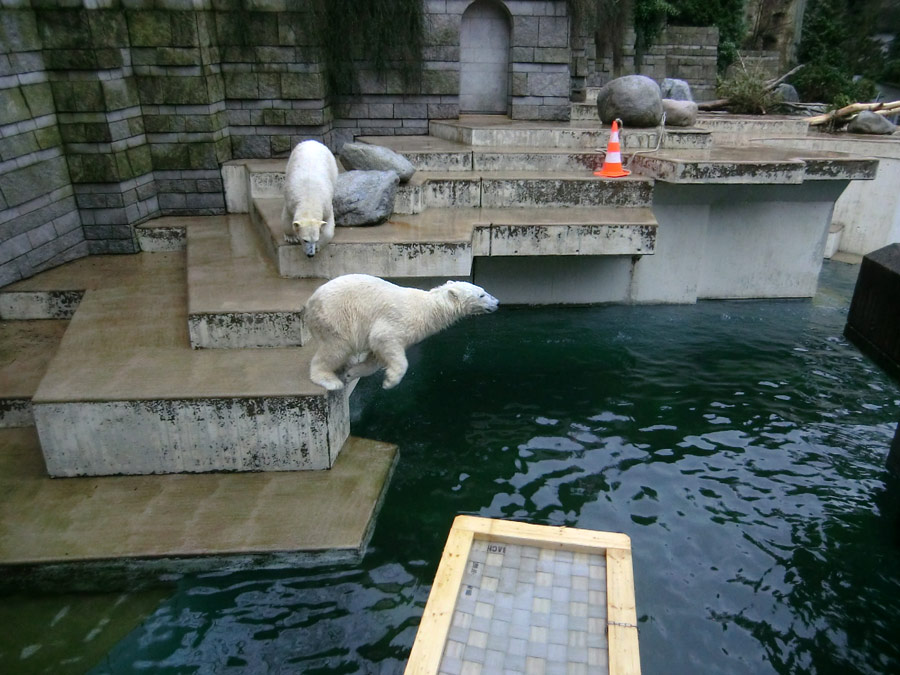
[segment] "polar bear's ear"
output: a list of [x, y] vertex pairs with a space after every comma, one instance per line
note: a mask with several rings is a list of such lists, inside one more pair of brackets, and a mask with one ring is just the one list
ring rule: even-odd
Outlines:
[[446, 283], [447, 292], [451, 297], [455, 299], [459, 299], [460, 294], [459, 289], [456, 285], [451, 282]]

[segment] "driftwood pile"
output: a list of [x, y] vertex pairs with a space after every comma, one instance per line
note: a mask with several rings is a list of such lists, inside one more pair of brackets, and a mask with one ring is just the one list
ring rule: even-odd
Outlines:
[[[765, 86], [766, 90], [770, 91], [774, 91], [780, 84], [784, 82], [802, 68], [805, 64], [800, 64], [783, 75], [766, 81]], [[707, 111], [721, 110], [727, 108], [732, 101], [727, 98], [698, 103], [698, 110]]]
[[843, 107], [839, 109], [809, 118], [808, 121], [810, 126], [821, 125], [830, 123], [841, 124], [848, 121], [858, 113], [864, 111], [869, 111], [884, 116], [889, 116], [900, 113], [900, 100], [890, 102], [856, 103]]
[[[825, 105], [820, 103], [795, 103], [781, 102], [778, 106], [809, 115], [814, 112], [823, 113], [808, 117], [809, 126], [815, 126], [828, 124], [839, 126], [851, 121], [857, 114], [863, 111], [870, 111], [883, 116], [892, 116], [900, 113], [900, 100], [890, 102], [854, 103], [833, 111], [823, 112]], [[698, 109], [702, 111], [714, 111], [727, 109], [732, 100], [726, 98], [698, 103]], [[768, 80], [765, 84], [766, 90], [773, 91], [805, 65], [801, 64], [779, 77]]]

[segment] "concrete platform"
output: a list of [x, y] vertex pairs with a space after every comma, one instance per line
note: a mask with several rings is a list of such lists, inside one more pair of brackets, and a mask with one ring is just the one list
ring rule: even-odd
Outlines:
[[[549, 235], [546, 247], [526, 239], [544, 237], [550, 230], [535, 228], [503, 254], [498, 230], [487, 238], [475, 222], [469, 253], [463, 240], [452, 253], [414, 250], [394, 261], [388, 248], [375, 253], [372, 273], [390, 277], [433, 276], [469, 275], [507, 304], [626, 303], [689, 303], [701, 299], [736, 298], [810, 297], [815, 289], [835, 201], [852, 181], [872, 181], [879, 160], [849, 155], [783, 147], [709, 147], [709, 131], [667, 129], [661, 150], [655, 151], [658, 130], [627, 130], [623, 135], [624, 157], [635, 173], [627, 179], [597, 180], [590, 169], [605, 149], [608, 131], [591, 122], [540, 122], [511, 120], [504, 116], [470, 115], [431, 123], [429, 136], [363, 137], [365, 141], [386, 145], [418, 161], [421, 169], [398, 192], [393, 220], [409, 222], [411, 217], [454, 208], [463, 212], [480, 209], [547, 211], [559, 219], [567, 209], [621, 207], [624, 212], [652, 207], [652, 218], [658, 223], [651, 257], [643, 246], [628, 255], [622, 248], [588, 256], [566, 236]], [[262, 199], [280, 199], [283, 187], [283, 161], [247, 161], [223, 166], [229, 209], [250, 211], [250, 202], [262, 204]], [[340, 265], [326, 271], [299, 259], [294, 270], [279, 262], [279, 272], [301, 276], [330, 276], [361, 267]], [[457, 266], [434, 272], [434, 260]], [[779, 129], [792, 128], [796, 120], [782, 120]], [[463, 264], [467, 254], [472, 256], [471, 273]]]
[[34, 424], [31, 406], [31, 399], [39, 384], [47, 365], [55, 354], [68, 324], [66, 320], [47, 320], [43, 321], [0, 321], [0, 428], [30, 426]]
[[31, 402], [49, 473], [55, 476], [221, 471], [266, 471], [329, 468], [349, 433], [348, 390], [330, 394], [308, 380], [310, 349], [258, 350], [192, 350], [185, 321], [187, 311], [184, 254], [157, 253], [129, 257], [143, 273], [140, 284], [88, 290]]
[[172, 254], [162, 253], [160, 258], [126, 255], [108, 255], [92, 256], [72, 261], [25, 280], [8, 285], [0, 289], [0, 320], [65, 319], [71, 318], [78, 306], [86, 290], [104, 288], [114, 280], [115, 285], [123, 288], [141, 284], [148, 273], [152, 274], [159, 262]]
[[[394, 204], [394, 214], [408, 215], [420, 213], [427, 209], [506, 208], [551, 208], [609, 206], [641, 207], [651, 205], [653, 180], [638, 175], [614, 180], [595, 177], [591, 167], [596, 160], [576, 152], [574, 158], [565, 158], [567, 153], [560, 152], [546, 155], [555, 163], [568, 165], [569, 169], [549, 168], [543, 174], [533, 166], [530, 154], [508, 155], [515, 159], [512, 169], [499, 170], [495, 167], [505, 154], [494, 152], [477, 155], [477, 161], [486, 163], [482, 170], [417, 171], [409, 182], [399, 185]], [[250, 161], [241, 160], [227, 165], [228, 189], [245, 192], [243, 198], [228, 199], [236, 214], [250, 212], [252, 199], [283, 199], [285, 160]]]
[[841, 153], [806, 150], [800, 148], [759, 146], [744, 148], [726, 146], [698, 151], [671, 151], [667, 150], [635, 156], [631, 167], [642, 175], [669, 183], [714, 185], [719, 184], [734, 184], [787, 185], [820, 180], [872, 180], [878, 169], [878, 160]]
[[[574, 120], [570, 122], [556, 122], [513, 120], [501, 115], [464, 115], [456, 120], [434, 120], [429, 123], [429, 136], [473, 146], [575, 148], [607, 148], [610, 128], [596, 120]], [[711, 140], [709, 132], [693, 128], [667, 128], [663, 141], [665, 148], [709, 148]], [[623, 150], [656, 147], [659, 135], [658, 129], [635, 129], [627, 128], [620, 138]]]
[[473, 261], [476, 257], [507, 256], [617, 256], [653, 254], [655, 245], [656, 221], [649, 208], [627, 207], [516, 209], [430, 209], [420, 214], [406, 215], [395, 214], [386, 224], [372, 227], [336, 228], [335, 238], [312, 259], [306, 257], [299, 246], [284, 244], [280, 219], [281, 199], [255, 199], [253, 216], [258, 228], [268, 233], [271, 255], [277, 259], [281, 275], [304, 277], [334, 277], [349, 270], [392, 278], [467, 278], [472, 275]]
[[287, 279], [280, 276], [274, 262], [247, 215], [208, 217], [186, 228], [187, 257], [188, 323], [191, 345], [195, 348], [245, 348], [301, 346], [309, 340], [303, 323], [303, 309], [308, 297], [325, 279]]
[[45, 579], [69, 574], [75, 564], [81, 569], [112, 573], [168, 574], [195, 571], [359, 560], [363, 554], [398, 455], [395, 445], [349, 437], [331, 471], [48, 479], [34, 428], [0, 430], [0, 569], [6, 583], [36, 575]]

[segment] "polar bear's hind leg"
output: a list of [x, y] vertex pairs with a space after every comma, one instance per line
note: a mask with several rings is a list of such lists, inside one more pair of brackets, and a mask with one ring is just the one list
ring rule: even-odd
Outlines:
[[364, 355], [363, 360], [348, 366], [341, 376], [342, 380], [347, 383], [359, 378], [371, 375], [384, 367], [375, 355], [369, 352]]
[[320, 346], [310, 362], [310, 380], [330, 391], [334, 391], [343, 388], [344, 383], [336, 373], [343, 367], [350, 354], [331, 351], [326, 347]]

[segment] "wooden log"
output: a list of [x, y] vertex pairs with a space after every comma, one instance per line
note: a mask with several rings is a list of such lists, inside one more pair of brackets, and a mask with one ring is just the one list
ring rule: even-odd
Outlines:
[[835, 119], [840, 120], [851, 117], [863, 111], [870, 111], [885, 115], [900, 109], [900, 100], [890, 102], [855, 103], [831, 112], [809, 118], [809, 122], [810, 126], [825, 124]]

